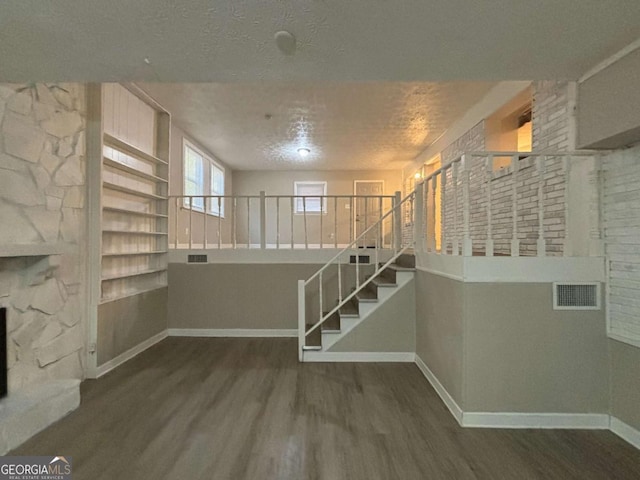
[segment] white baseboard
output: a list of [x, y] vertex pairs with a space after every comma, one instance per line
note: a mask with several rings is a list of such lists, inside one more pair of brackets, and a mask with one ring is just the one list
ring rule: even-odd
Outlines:
[[146, 340], [129, 350], [121, 354], [109, 361], [97, 367], [96, 372], [96, 378], [100, 377], [124, 363], [128, 361], [152, 346], [166, 338], [168, 335], [168, 331], [164, 330]]
[[414, 362], [414, 353], [410, 352], [332, 352], [310, 351], [304, 351], [304, 362], [392, 362]]
[[182, 337], [288, 337], [297, 337], [299, 332], [295, 329], [181, 329], [171, 328], [167, 331], [169, 336]]
[[459, 424], [462, 425], [463, 419], [463, 411], [433, 373], [419, 356], [415, 353], [415, 363], [434, 389]]
[[640, 431], [618, 419], [617, 417], [611, 416], [610, 421], [610, 427], [611, 431], [638, 449], [640, 449]]
[[591, 429], [604, 430], [609, 429], [609, 414], [538, 413], [481, 412], [463, 412], [462, 426], [466, 427], [477, 428], [532, 429]]

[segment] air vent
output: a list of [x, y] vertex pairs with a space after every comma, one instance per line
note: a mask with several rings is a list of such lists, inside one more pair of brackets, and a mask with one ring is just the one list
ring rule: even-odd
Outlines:
[[553, 306], [555, 310], [600, 310], [601, 306], [600, 282], [594, 282], [592, 283], [553, 283], [553, 296], [554, 304]]
[[208, 258], [206, 254], [189, 254], [188, 257], [188, 263], [208, 263]]
[[[368, 255], [358, 255], [358, 261], [357, 263], [362, 264], [369, 264], [370, 262], [370, 256]], [[350, 263], [352, 264], [356, 264], [356, 257], [355, 255], [351, 255], [350, 258]]]

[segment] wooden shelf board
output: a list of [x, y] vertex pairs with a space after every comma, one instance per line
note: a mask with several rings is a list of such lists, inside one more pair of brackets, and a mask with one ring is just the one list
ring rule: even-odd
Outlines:
[[114, 275], [110, 275], [101, 277], [101, 281], [110, 281], [128, 278], [149, 275], [168, 271], [167, 268], [160, 268], [162, 269], [143, 270], [145, 271], [125, 273]]
[[130, 210], [113, 207], [103, 207], [103, 210], [108, 212], [125, 214], [129, 215], [142, 216], [158, 218], [168, 218], [168, 215], [164, 214], [155, 213], [147, 212], [141, 212]]
[[145, 152], [136, 147], [106, 133], [104, 133], [103, 140], [104, 144], [111, 147], [138, 158], [151, 162], [153, 162], [164, 165], [168, 165], [168, 162]]
[[136, 190], [118, 185], [109, 182], [103, 181], [103, 187], [110, 190], [117, 191], [135, 196], [156, 200], [167, 200], [167, 198], [159, 195], [149, 193]]
[[102, 230], [102, 233], [115, 234], [122, 234], [137, 235], [160, 236], [165, 236], [169, 234], [165, 232], [158, 232], [136, 231], [114, 230]]
[[116, 257], [133, 256], [156, 255], [165, 254], [169, 252], [165, 251], [147, 251], [145, 252], [131, 252], [109, 253], [102, 253], [103, 258], [104, 257]]
[[104, 156], [103, 161], [104, 165], [138, 177], [144, 179], [155, 182], [168, 183], [166, 179], [144, 172], [125, 164], [114, 160]]

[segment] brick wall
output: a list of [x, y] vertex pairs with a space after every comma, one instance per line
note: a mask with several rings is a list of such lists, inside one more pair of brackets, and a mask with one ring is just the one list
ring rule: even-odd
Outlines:
[[638, 342], [640, 338], [640, 304], [637, 300], [640, 293], [640, 145], [630, 149], [617, 151], [605, 157], [603, 163], [604, 176], [603, 195], [603, 222], [606, 254], [609, 262], [609, 289], [610, 333]]
[[533, 94], [532, 116], [533, 130], [532, 138], [533, 151], [568, 151], [573, 143], [571, 128], [571, 118], [570, 91], [571, 85], [567, 82], [540, 81], [534, 83]]

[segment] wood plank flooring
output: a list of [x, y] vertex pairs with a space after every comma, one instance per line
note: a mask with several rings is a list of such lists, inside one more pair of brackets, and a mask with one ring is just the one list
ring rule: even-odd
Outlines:
[[298, 364], [295, 339], [246, 339], [168, 338], [99, 380], [83, 382], [81, 408], [21, 446], [12, 455], [72, 455], [75, 480], [118, 479], [261, 479], [301, 480], [418, 479], [638, 479], [640, 475], [640, 452], [607, 431], [513, 430], [461, 429], [414, 364]]

